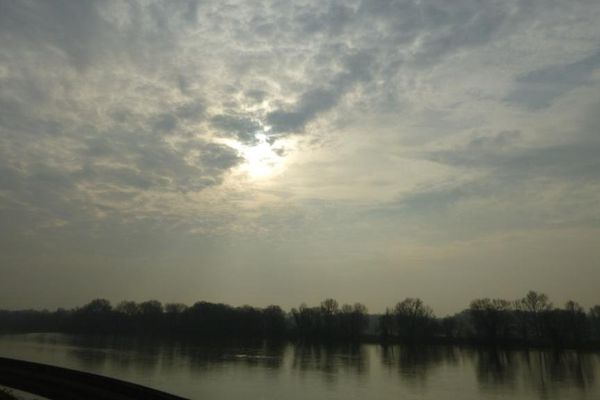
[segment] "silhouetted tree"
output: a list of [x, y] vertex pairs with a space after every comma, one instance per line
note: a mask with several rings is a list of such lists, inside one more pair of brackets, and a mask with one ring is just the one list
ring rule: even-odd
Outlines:
[[320, 333], [322, 329], [321, 310], [319, 307], [309, 308], [306, 304], [302, 303], [298, 309], [293, 308], [291, 312], [294, 320], [296, 334], [305, 338], [316, 338]]
[[527, 341], [532, 338], [536, 341], [541, 341], [544, 334], [544, 326], [549, 314], [553, 307], [549, 301], [547, 295], [538, 293], [534, 291], [529, 291], [525, 297], [515, 302], [515, 308], [520, 327], [521, 338]]
[[71, 316], [70, 326], [76, 331], [89, 332], [106, 332], [113, 329], [114, 316], [111, 304], [107, 299], [95, 299], [74, 312]]
[[458, 328], [459, 324], [455, 316], [447, 316], [441, 319], [441, 326], [444, 337], [450, 340], [456, 339], [458, 336]]
[[364, 331], [368, 326], [368, 310], [366, 306], [361, 303], [354, 303], [351, 314], [351, 325], [350, 338], [354, 339], [358, 339]]
[[320, 306], [323, 313], [323, 315], [327, 315], [331, 316], [335, 315], [339, 311], [339, 307], [338, 303], [335, 299], [329, 298], [322, 301]]
[[320, 308], [321, 318], [323, 322], [323, 331], [320, 333], [330, 339], [336, 336], [338, 328], [337, 324], [338, 320], [339, 306], [337, 301], [331, 298], [328, 298], [321, 302]]
[[103, 299], [95, 299], [81, 308], [80, 311], [81, 312], [92, 315], [107, 314], [112, 311], [112, 307], [109, 300]]
[[322, 301], [319, 307], [308, 307], [304, 303], [297, 309], [292, 309], [291, 313], [294, 323], [294, 333], [299, 337], [306, 339], [324, 339], [329, 341], [334, 340], [358, 340], [361, 336], [367, 326], [368, 322], [367, 309], [363, 304], [359, 303], [352, 305], [345, 304], [340, 308], [336, 300], [330, 298]]
[[357, 340], [368, 325], [367, 313], [367, 309], [362, 303], [355, 303], [354, 306], [347, 304], [342, 306], [338, 315], [338, 324], [339, 332], [337, 332], [337, 336], [350, 340]]
[[567, 328], [566, 331], [567, 335], [566, 339], [568, 343], [578, 345], [588, 337], [590, 327], [584, 309], [576, 302], [569, 300], [565, 305], [564, 309], [565, 313], [565, 320], [564, 322]]
[[510, 333], [512, 315], [511, 314], [512, 309], [510, 301], [500, 299], [493, 299], [486, 298], [473, 300], [470, 305], [470, 314], [477, 338], [486, 342], [495, 343], [498, 341], [504, 341], [508, 340]]
[[394, 325], [394, 316], [392, 311], [387, 307], [385, 313], [379, 317], [379, 329], [380, 337], [385, 341], [389, 340], [395, 332]]
[[341, 333], [346, 337], [350, 337], [352, 329], [352, 317], [353, 307], [349, 304], [343, 304], [340, 309], [338, 320], [339, 328]]
[[559, 347], [567, 345], [570, 346], [578, 346], [587, 339], [589, 331], [587, 318], [583, 309], [580, 305], [572, 301], [568, 301], [565, 305], [564, 309], [554, 309], [547, 312], [547, 316], [545, 320], [544, 331], [545, 338], [553, 345]]
[[434, 314], [431, 308], [425, 305], [421, 299], [415, 298], [406, 298], [404, 301], [400, 302], [395, 306], [394, 311], [398, 336], [402, 341], [413, 343], [427, 341], [432, 337], [434, 324], [433, 323]]
[[151, 300], [140, 303], [138, 306], [140, 314], [145, 317], [156, 317], [160, 316], [163, 312], [163, 306], [159, 301], [155, 300]]
[[596, 305], [589, 309], [588, 316], [591, 328], [591, 334], [593, 339], [600, 342], [600, 305]]
[[275, 305], [270, 305], [263, 310], [264, 326], [264, 331], [266, 336], [272, 338], [279, 338], [284, 337], [287, 331], [285, 314], [279, 306]]
[[115, 311], [128, 317], [132, 317], [137, 315], [141, 312], [140, 311], [137, 304], [133, 301], [122, 301], [116, 306]]
[[183, 329], [183, 314], [188, 309], [187, 305], [179, 303], [167, 303], [164, 307], [164, 317], [165, 329], [171, 331], [179, 331]]
[[164, 307], [164, 312], [170, 315], [178, 315], [183, 313], [187, 308], [188, 307], [184, 304], [178, 303], [166, 303]]
[[150, 301], [145, 301], [138, 304], [139, 314], [139, 319], [141, 326], [148, 334], [157, 332], [163, 330], [164, 326], [161, 322], [163, 321], [163, 306], [159, 301], [155, 300], [148, 300]]
[[[303, 304], [288, 315], [278, 306], [270, 306], [263, 309], [249, 306], [236, 307], [200, 301], [189, 308], [182, 304], [174, 303], [164, 305], [155, 300], [141, 302], [123, 301], [113, 308], [107, 299], [96, 299], [83, 306], [70, 310], [59, 309], [54, 312], [29, 310], [12, 311], [0, 310], [0, 331], [17, 332], [50, 332], [114, 333], [129, 332], [143, 334], [182, 334], [203, 338], [281, 338], [287, 336], [302, 339], [336, 341], [356, 341], [362, 338], [369, 321], [366, 307], [360, 303], [339, 305], [334, 299], [325, 299], [318, 307], [309, 307]], [[514, 302], [514, 310], [508, 301], [497, 299], [476, 299], [471, 302], [469, 309], [442, 319], [435, 319], [432, 310], [419, 299], [407, 298], [379, 317], [379, 331], [384, 341], [392, 338], [411, 343], [427, 341], [468, 341], [476, 338], [480, 341], [515, 343], [525, 338], [529, 344], [563, 346], [600, 345], [600, 306], [595, 306], [586, 314], [581, 306], [573, 301], [568, 301], [562, 309], [553, 308], [546, 295], [530, 291], [524, 298]]]
[[185, 311], [184, 317], [188, 331], [199, 336], [208, 337], [230, 336], [235, 335], [234, 316], [234, 308], [223, 304], [217, 304], [205, 302], [197, 302]]

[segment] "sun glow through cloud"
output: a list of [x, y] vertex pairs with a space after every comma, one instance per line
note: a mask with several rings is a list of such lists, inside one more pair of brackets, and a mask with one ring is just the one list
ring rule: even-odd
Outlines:
[[276, 150], [268, 140], [267, 135], [263, 133], [255, 133], [256, 143], [251, 145], [245, 145], [238, 142], [229, 144], [240, 152], [245, 161], [240, 169], [252, 179], [265, 179], [281, 172], [284, 162], [284, 157], [278, 154]]

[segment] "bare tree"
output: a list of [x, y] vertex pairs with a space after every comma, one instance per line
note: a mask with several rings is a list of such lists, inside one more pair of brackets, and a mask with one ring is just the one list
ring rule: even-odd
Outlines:
[[501, 299], [494, 299], [484, 298], [471, 301], [469, 312], [477, 335], [479, 339], [491, 342], [495, 342], [499, 340], [507, 340], [510, 333], [510, 327], [512, 306], [509, 301]]
[[398, 335], [400, 339], [409, 342], [416, 342], [428, 340], [433, 335], [433, 310], [424, 304], [422, 300], [417, 298], [406, 298], [404, 301], [400, 302], [395, 306], [394, 311]]
[[526, 341], [531, 334], [536, 340], [540, 340], [543, 336], [544, 320], [553, 307], [552, 303], [548, 299], [547, 295], [533, 291], [529, 291], [525, 297], [515, 302], [515, 308], [518, 312], [518, 316], [521, 326], [521, 333]]

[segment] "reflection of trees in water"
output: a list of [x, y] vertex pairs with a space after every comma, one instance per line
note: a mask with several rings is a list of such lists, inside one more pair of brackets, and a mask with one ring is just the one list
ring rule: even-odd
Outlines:
[[293, 345], [292, 368], [302, 373], [315, 371], [320, 372], [322, 377], [329, 383], [334, 383], [341, 373], [346, 373], [351, 374], [357, 378], [365, 374], [368, 369], [366, 347], [357, 344], [335, 345], [303, 344]]
[[410, 384], [425, 386], [429, 375], [434, 369], [444, 364], [458, 364], [458, 356], [457, 349], [452, 346], [381, 346], [381, 357], [382, 363], [390, 369], [397, 369], [402, 379]]
[[203, 340], [158, 338], [122, 335], [59, 335], [43, 335], [38, 338], [38, 342], [55, 346], [66, 346], [68, 355], [81, 365], [82, 369], [96, 371], [107, 369], [117, 371], [134, 370], [139, 373], [150, 374], [186, 367], [196, 370], [213, 370], [225, 366], [243, 365], [245, 367], [259, 367], [277, 371], [283, 364], [284, 344], [270, 341], [243, 342], [235, 341], [209, 341]]
[[69, 354], [79, 362], [83, 369], [97, 370], [101, 370], [105, 365], [107, 360], [107, 356], [105, 351], [99, 350], [87, 350], [74, 349]]
[[565, 387], [577, 389], [583, 393], [593, 385], [595, 369], [599, 367], [594, 359], [598, 355], [580, 353], [573, 351], [513, 351], [494, 349], [482, 349], [467, 352], [470, 356], [474, 357], [478, 381], [481, 389], [485, 391], [496, 392], [498, 388], [516, 390], [518, 382], [525, 388], [541, 398], [560, 398]]
[[499, 385], [506, 389], [514, 390], [516, 384], [517, 370], [518, 363], [514, 360], [514, 356], [513, 352], [500, 350], [493, 348], [484, 348], [473, 352], [468, 352], [475, 360], [476, 369], [478, 382], [483, 390], [489, 390], [494, 392]]
[[127, 370], [132, 369], [147, 374], [155, 371], [164, 353], [164, 343], [150, 338], [141, 338], [130, 336], [106, 335], [64, 335], [65, 343], [74, 348], [68, 353], [74, 358], [85, 368], [99, 370], [105, 367], [120, 370]]
[[566, 385], [570, 387], [576, 388], [583, 392], [587, 391], [593, 384], [594, 378], [594, 367], [598, 368], [594, 364], [594, 355], [590, 354], [580, 353], [573, 351], [525, 351], [520, 353], [522, 376], [523, 382], [527, 385], [534, 391], [539, 394], [540, 398], [560, 397], [560, 388]]
[[73, 347], [68, 353], [79, 362], [84, 369], [98, 370], [108, 367], [114, 370], [127, 370], [134, 369], [145, 374], [155, 373], [159, 370], [164, 371], [188, 366], [192, 370], [213, 370], [225, 367], [240, 365], [247, 367], [259, 367], [274, 370], [281, 368], [284, 348], [282, 344], [266, 342], [245, 343], [235, 342], [211, 342], [191, 340], [171, 340], [163, 338], [145, 338], [130, 336], [65, 336], [69, 345]]
[[336, 345], [332, 346], [316, 345], [296, 345], [268, 342], [241, 343], [237, 342], [213, 342], [159, 338], [144, 338], [131, 336], [43, 334], [28, 337], [58, 353], [64, 352], [79, 364], [81, 369], [96, 372], [109, 371], [113, 374], [131, 371], [145, 375], [165, 374], [186, 369], [196, 374], [235, 368], [253, 370], [259, 373], [280, 373], [284, 368], [290, 368], [301, 376], [316, 377], [332, 384], [345, 377], [354, 380], [366, 379], [369, 368], [369, 356], [371, 352], [390, 374], [396, 374], [405, 384], [421, 387], [435, 385], [436, 381], [430, 378], [439, 367], [448, 366], [458, 369], [466, 368], [465, 373], [470, 374], [474, 372], [481, 391], [491, 394], [501, 391], [515, 394], [529, 392], [532, 398], [564, 398], [567, 390], [574, 397], [597, 390], [596, 374], [600, 372], [600, 357], [598, 353], [511, 350], [477, 349], [452, 346], [416, 346]]
[[189, 361], [189, 365], [192, 370], [200, 371], [213, 370], [232, 366], [241, 365], [245, 367], [254, 367], [267, 368], [271, 370], [277, 370], [282, 366], [283, 360], [284, 345], [282, 343], [272, 342], [238, 343], [240, 342], [214, 342], [210, 343], [202, 342], [192, 342], [186, 342], [180, 347], [178, 357]]

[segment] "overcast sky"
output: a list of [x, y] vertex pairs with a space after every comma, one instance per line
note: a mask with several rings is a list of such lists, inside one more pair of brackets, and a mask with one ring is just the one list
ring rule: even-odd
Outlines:
[[558, 306], [571, 297], [587, 307], [600, 301], [600, 3], [596, 0], [573, 0], [155, 1], [0, 1], [0, 308], [74, 307], [96, 298], [193, 302], [202, 300], [262, 306], [273, 303], [288, 308], [334, 296], [340, 303], [361, 301], [374, 313], [407, 297], [421, 297], [439, 316], [461, 310], [475, 297], [520, 298], [529, 288], [547, 293]]

